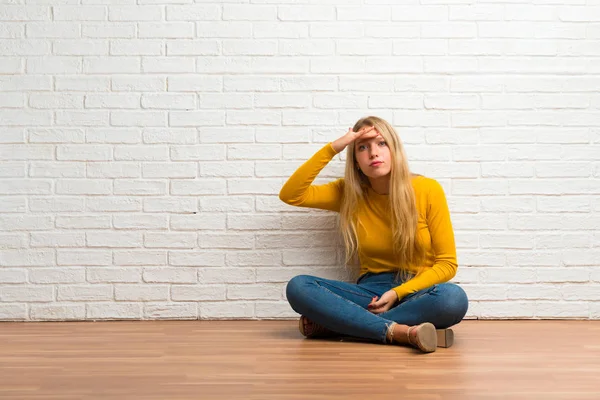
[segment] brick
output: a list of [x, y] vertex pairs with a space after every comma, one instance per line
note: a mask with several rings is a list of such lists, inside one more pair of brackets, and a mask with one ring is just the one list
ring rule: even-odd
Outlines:
[[129, 198], [120, 196], [118, 197], [113, 197], [91, 198], [86, 199], [86, 210], [89, 211], [115, 212], [142, 211], [142, 203], [141, 199], [135, 198]]
[[[190, 38], [194, 37], [194, 24], [190, 22], [172, 22], [162, 23], [140, 22], [138, 25], [138, 36], [141, 38], [158, 38], [162, 39], [181, 38]], [[201, 34], [200, 37], [204, 37]]]
[[171, 298], [175, 301], [204, 301], [225, 300], [225, 294], [226, 288], [225, 286], [211, 285], [178, 285], [176, 286], [172, 286], [171, 291]]
[[274, 194], [278, 193], [281, 188], [282, 182], [278, 179], [233, 179], [228, 182], [228, 194]]
[[167, 194], [167, 181], [151, 180], [133, 180], [119, 179], [114, 182], [114, 195], [163, 195]]
[[178, 129], [170, 128], [147, 128], [143, 130], [143, 139], [144, 143], [157, 144], [192, 144], [197, 143], [198, 132], [192, 128], [182, 128]]
[[79, 126], [99, 126], [108, 125], [109, 119], [109, 115], [107, 111], [56, 111], [56, 125], [63, 125], [70, 126], [74, 125]]
[[105, 231], [106, 232], [86, 232], [86, 243], [88, 247], [114, 248], [133, 247], [142, 247], [142, 233], [109, 232]]
[[[278, 21], [276, 22], [253, 22], [253, 33], [255, 38], [275, 38], [290, 39], [309, 38], [309, 25], [302, 22]], [[242, 15], [241, 19], [247, 18]], [[264, 17], [258, 16], [255, 18], [262, 18]], [[257, 7], [253, 5], [252, 8]], [[251, 14], [249, 18], [252, 18]]]
[[87, 38], [134, 38], [136, 30], [135, 23], [83, 23], [81, 26], [82, 37]]
[[304, 234], [296, 233], [260, 233], [256, 235], [256, 249], [281, 249], [315, 247], [313, 248], [332, 247], [336, 245], [335, 240], [335, 234], [331, 232], [319, 233], [316, 232], [309, 236]]
[[[221, 10], [219, 6], [215, 4], [215, 5], [181, 5], [166, 6], [166, 21], [190, 21], [213, 20], [219, 20], [221, 16]], [[225, 4], [224, 9], [224, 17], [227, 9]]]
[[200, 126], [220, 126], [225, 124], [225, 113], [223, 112], [186, 111], [171, 111], [169, 114], [169, 126], [177, 127]]
[[168, 90], [178, 92], [195, 92], [199, 91], [206, 92], [218, 92], [222, 90], [223, 84], [223, 78], [219, 76], [205, 76], [187, 75], [183, 74], [183, 75], [168, 77]]
[[147, 178], [196, 178], [198, 167], [196, 163], [142, 163], [142, 177]]
[[75, 197], [52, 197], [48, 198], [44, 197], [31, 198], [29, 205], [30, 210], [36, 212], [75, 212], [84, 210], [84, 199]]
[[58, 160], [79, 161], [109, 161], [113, 159], [112, 149], [110, 146], [94, 145], [89, 144], [79, 145], [74, 144], [72, 145], [57, 145], [56, 156]]
[[227, 228], [230, 230], [276, 230], [281, 228], [281, 217], [278, 215], [235, 215], [229, 214], [227, 220]]
[[108, 180], [95, 179], [75, 180], [59, 179], [56, 183], [56, 194], [75, 195], [106, 195], [112, 193], [112, 183]]
[[141, 282], [142, 273], [141, 269], [129, 267], [125, 268], [97, 267], [99, 268], [91, 267], [87, 269], [87, 280], [92, 283], [136, 283]]
[[124, 94], [118, 93], [116, 94], [88, 94], [85, 98], [85, 107], [92, 109], [96, 108], [105, 109], [135, 109], [140, 107], [140, 96], [136, 94]]
[[108, 20], [113, 21], [160, 21], [163, 17], [162, 7], [149, 5], [119, 6], [111, 5], [109, 8]]
[[113, 221], [114, 228], [119, 229], [150, 229], [163, 230], [167, 229], [167, 217], [162, 215], [139, 215], [132, 214], [128, 215], [120, 215], [114, 218]]
[[12, 303], [14, 304], [0, 304], [0, 319], [5, 321], [14, 320], [24, 320], [28, 319], [27, 308], [27, 304], [18, 304]]
[[270, 284], [267, 283], [263, 284], [230, 285], [227, 288], [227, 299], [237, 300], [242, 299], [271, 300], [276, 300], [281, 299], [282, 288], [280, 284]]
[[27, 283], [27, 270], [20, 268], [2, 268], [0, 271], [0, 284], [19, 284], [17, 283], [23, 284]]
[[177, 320], [190, 319], [198, 319], [198, 303], [186, 303], [178, 304], [162, 303], [160, 304], [144, 304], [144, 318], [151, 319], [173, 319]]
[[197, 237], [195, 233], [144, 233], [144, 246], [148, 248], [195, 248], [197, 245]]
[[212, 196], [209, 198], [200, 198], [199, 202], [201, 211], [209, 212], [223, 212], [227, 211], [234, 212], [249, 212], [254, 210], [254, 199], [250, 196], [228, 196], [224, 197]]
[[199, 37], [204, 39], [209, 38], [247, 38], [252, 36], [251, 31], [252, 27], [250, 23], [246, 22], [196, 22], [196, 35]]
[[86, 318], [94, 320], [113, 320], [136, 319], [141, 319], [142, 313], [141, 308], [141, 304], [133, 303], [117, 304], [105, 303], [95, 304], [91, 303], [86, 305]]
[[7, 6], [5, 3], [0, 11], [0, 21], [36, 21], [51, 20], [51, 14], [50, 7], [42, 6], [10, 5], [10, 2]]
[[37, 305], [35, 304], [31, 306], [30, 315], [32, 320], [43, 321], [52, 321], [81, 320], [85, 319], [85, 305], [74, 305], [70, 304], [66, 305], [57, 304], [47, 305]]
[[[245, 128], [241, 127], [236, 129], [224, 128], [200, 128], [199, 131], [200, 143], [252, 143], [254, 138], [254, 130], [250, 128]], [[195, 153], [200, 155], [199, 161], [221, 160], [225, 158], [225, 147], [216, 145], [201, 145], [203, 146], [192, 147], [188, 146], [175, 148], [176, 150], [180, 150], [184, 153]], [[210, 157], [206, 156], [205, 154], [213, 154], [216, 156]]]
[[[138, 163], [124, 162], [110, 162], [106, 163], [100, 162], [88, 164], [87, 172], [88, 178], [137, 178], [141, 177], [140, 166]], [[88, 199], [88, 201], [93, 200], [98, 200], [96, 199]]]
[[0, 230], [5, 231], [9, 230], [12, 231], [45, 230], [53, 229], [54, 225], [54, 219], [50, 216], [0, 216]]
[[208, 234], [204, 233], [200, 233], [198, 239], [200, 248], [217, 249], [249, 249], [253, 248], [254, 242], [254, 238], [252, 234], [244, 233], [214, 233]]
[[89, 266], [112, 265], [112, 255], [110, 250], [67, 250], [59, 249], [57, 252], [57, 264], [65, 266]]
[[337, 256], [334, 249], [317, 249], [319, 250], [314, 250], [308, 253], [304, 250], [288, 250], [283, 253], [283, 265], [299, 265], [301, 266], [312, 265], [320, 266], [335, 265], [337, 261]]
[[17, 197], [19, 198], [11, 197], [0, 197], [0, 212], [7, 213], [23, 213], [27, 211], [26, 198], [24, 197]]
[[56, 216], [56, 228], [77, 229], [110, 229], [111, 225], [111, 220], [110, 216]]
[[257, 302], [255, 307], [256, 307], [256, 318], [266, 319], [293, 318], [298, 317], [298, 314], [291, 308], [290, 304], [286, 301], [279, 302]]
[[56, 76], [55, 81], [56, 91], [74, 91], [78, 92], [95, 91], [108, 91], [110, 86], [110, 78], [106, 77], [83, 76], [73, 77], [66, 77]]
[[0, 43], [0, 53], [4, 56], [39, 56], [48, 55], [51, 53], [50, 42], [44, 40], [32, 39], [28, 40], [20, 39], [3, 39]]
[[163, 161], [168, 159], [169, 149], [167, 146], [155, 145], [120, 145], [115, 147], [115, 160], [132, 161]]
[[224, 164], [220, 162], [204, 162], [200, 163], [200, 176], [207, 177], [250, 177], [254, 176], [254, 165], [250, 162], [241, 161], [237, 162], [233, 161]]
[[86, 277], [85, 269], [81, 268], [62, 268], [60, 269], [32, 268], [29, 273], [29, 279], [31, 283], [48, 284], [58, 284], [81, 283], [85, 282], [85, 275]]
[[171, 56], [169, 57], [143, 57], [141, 66], [143, 73], [187, 73], [194, 72], [195, 68], [195, 63], [193, 59], [186, 57], [177, 57]]
[[545, 318], [543, 319], [554, 318], [562, 319], [567, 318], [588, 318], [590, 315], [590, 304], [578, 302], [553, 302], [541, 301], [536, 303], [535, 318]]
[[[142, 250], [118, 250], [114, 251], [114, 262], [116, 265], [131, 266], [150, 266], [148, 265], [161, 266], [166, 265], [167, 261], [167, 255], [166, 251], [147, 249]], [[136, 273], [135, 275], [129, 274], [124, 276], [131, 276], [136, 277], [140, 275]], [[119, 271], [120, 274], [124, 274], [125, 270]]]
[[224, 214], [214, 214], [210, 213], [202, 214], [195, 214], [183, 215], [172, 215], [170, 226], [172, 230], [208, 230], [212, 231], [217, 230], [225, 230], [226, 226], [226, 219]]
[[220, 284], [243, 283], [255, 283], [255, 271], [251, 268], [244, 268], [236, 267], [234, 268], [199, 268], [198, 273], [198, 281], [203, 284]]
[[145, 268], [143, 274], [144, 282], [157, 283], [194, 283], [198, 281], [197, 270], [193, 268]]
[[169, 251], [169, 265], [180, 266], [207, 267], [221, 267], [225, 265], [225, 254], [221, 252], [199, 251]]
[[219, 301], [211, 302], [206, 301], [199, 304], [201, 319], [245, 319], [253, 318], [255, 314], [255, 307], [253, 303], [238, 301]]
[[159, 40], [152, 40], [146, 39], [142, 40], [132, 39], [126, 40], [120, 39], [122, 40], [114, 40], [110, 42], [109, 54], [119, 56], [135, 55], [146, 56], [157, 56], [164, 55], [164, 44]]
[[197, 208], [197, 200], [186, 198], [177, 198], [171, 197], [164, 199], [145, 199], [143, 208], [144, 212], [158, 212], [179, 213], [183, 213], [187, 214], [196, 212]]
[[159, 76], [128, 76], [124, 77], [116, 75], [112, 77], [112, 89], [115, 91], [135, 91], [146, 92], [165, 91], [167, 86], [167, 78]]
[[24, 287], [16, 286], [6, 286], [0, 287], [0, 300], [6, 302], [50, 302], [54, 300], [54, 288], [51, 286], [40, 286], [28, 285]]
[[[85, 134], [83, 130], [79, 129], [71, 129], [67, 128], [61, 129], [33, 128], [35, 129], [28, 129], [29, 141], [33, 143], [85, 143]], [[46, 103], [48, 107], [52, 108], [50, 104]], [[77, 101], [82, 100], [80, 97]]]
[[30, 232], [30, 247], [47, 247], [51, 248], [58, 247], [85, 247], [85, 237], [84, 233], [66, 232]]
[[206, 179], [200, 178], [192, 181], [182, 180], [171, 180], [171, 188], [170, 193], [173, 195], [186, 195], [190, 196], [203, 195], [221, 195], [225, 194], [226, 187], [226, 182], [222, 180]]
[[169, 291], [169, 287], [165, 285], [133, 284], [115, 284], [114, 293], [115, 291], [115, 301], [163, 301], [168, 300]]

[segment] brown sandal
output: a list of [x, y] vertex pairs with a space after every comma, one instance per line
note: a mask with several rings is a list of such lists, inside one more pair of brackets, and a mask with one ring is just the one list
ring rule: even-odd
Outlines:
[[[301, 316], [299, 319], [299, 330], [302, 335], [308, 338], [329, 337], [336, 336], [336, 333], [310, 320], [305, 316]], [[309, 322], [312, 326], [307, 330], [305, 327]]]
[[407, 331], [408, 343], [417, 348], [423, 352], [427, 353], [434, 352], [437, 348], [437, 333], [434, 325], [428, 322], [418, 325], [414, 326], [410, 326]]

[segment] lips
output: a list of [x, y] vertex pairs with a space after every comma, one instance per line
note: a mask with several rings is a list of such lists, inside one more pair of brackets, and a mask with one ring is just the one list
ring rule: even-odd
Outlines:
[[376, 161], [374, 162], [373, 162], [369, 165], [372, 166], [377, 166], [382, 164], [382, 162], [380, 161]]

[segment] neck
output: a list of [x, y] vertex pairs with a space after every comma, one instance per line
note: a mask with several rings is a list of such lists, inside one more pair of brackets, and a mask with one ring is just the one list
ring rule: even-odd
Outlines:
[[[379, 178], [369, 178], [370, 185], [372, 189], [377, 193], [381, 195], [389, 195], [390, 179], [390, 174]], [[421, 175], [418, 174], [410, 173], [410, 178], [411, 180], [416, 177]]]
[[369, 178], [370, 184], [372, 189], [377, 193], [382, 195], [386, 195], [389, 194], [389, 182], [390, 178], [389, 175], [378, 178]]

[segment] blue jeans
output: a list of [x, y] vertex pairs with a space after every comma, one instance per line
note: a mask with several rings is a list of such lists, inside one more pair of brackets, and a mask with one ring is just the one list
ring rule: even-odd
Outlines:
[[446, 328], [460, 322], [467, 312], [468, 298], [463, 289], [452, 283], [437, 284], [406, 296], [389, 311], [379, 314], [372, 314], [367, 308], [373, 297], [380, 296], [387, 291], [401, 284], [396, 278], [397, 274], [392, 272], [378, 274], [366, 273], [359, 278], [356, 284], [332, 280], [306, 275], [300, 275], [293, 278], [288, 282], [286, 290], [287, 298], [293, 310], [307, 317], [312, 321], [340, 334], [383, 342], [385, 342], [388, 327], [394, 322], [411, 326], [430, 321], [438, 329]]

